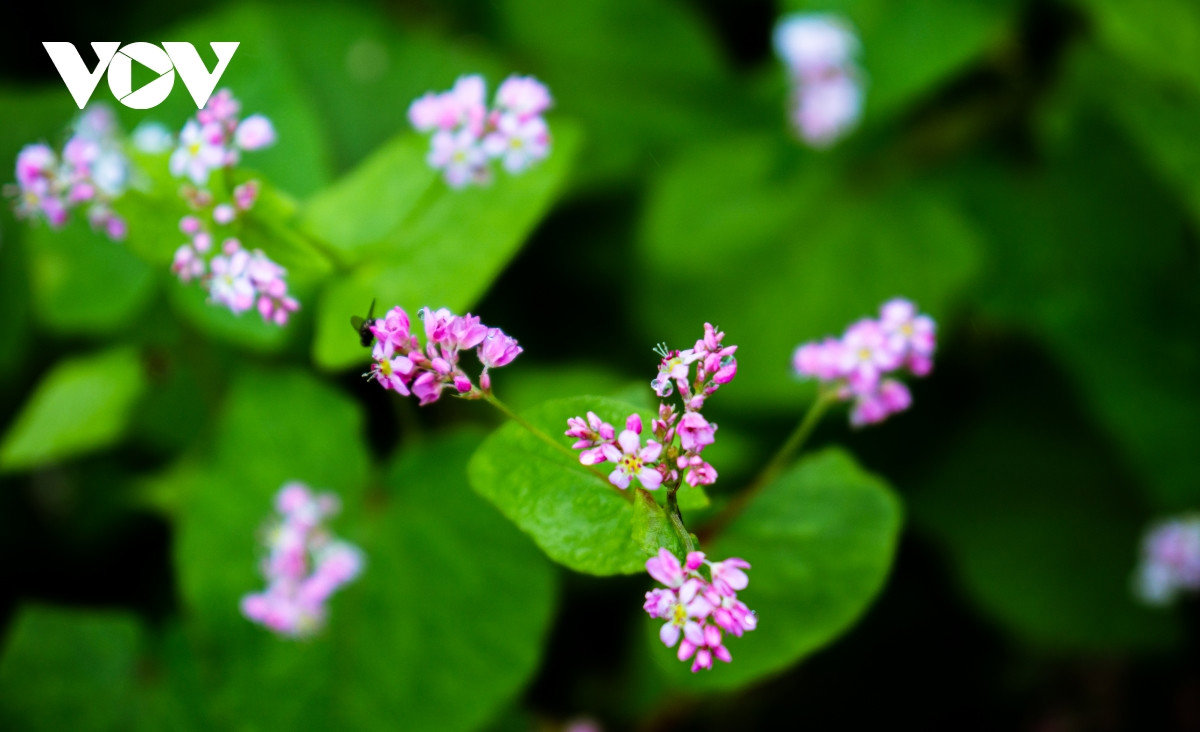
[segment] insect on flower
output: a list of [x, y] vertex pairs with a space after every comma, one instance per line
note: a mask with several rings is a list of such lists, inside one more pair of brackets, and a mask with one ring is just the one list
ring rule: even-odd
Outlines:
[[363, 347], [370, 347], [375, 337], [369, 328], [376, 321], [372, 314], [377, 300], [373, 299], [365, 319], [358, 316], [351, 316], [350, 322], [355, 331], [359, 334], [360, 342]]

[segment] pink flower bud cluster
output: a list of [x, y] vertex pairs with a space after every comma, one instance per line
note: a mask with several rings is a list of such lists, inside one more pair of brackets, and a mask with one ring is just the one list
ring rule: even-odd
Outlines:
[[904, 383], [888, 375], [904, 369], [921, 378], [932, 370], [932, 359], [936, 344], [935, 323], [929, 316], [919, 313], [913, 302], [897, 297], [882, 306], [879, 319], [863, 319], [851, 325], [840, 339], [829, 337], [821, 341], [802, 344], [794, 351], [793, 368], [800, 377], [815, 378], [832, 387], [840, 399], [853, 401], [849, 419], [854, 426], [879, 423], [891, 415], [906, 410], [911, 404], [911, 394]]
[[[393, 390], [405, 396], [415, 395], [422, 406], [438, 400], [444, 388], [451, 387], [459, 397], [480, 398], [491, 390], [489, 369], [502, 367], [512, 362], [522, 351], [516, 340], [497, 328], [491, 328], [481, 323], [479, 317], [469, 314], [458, 316], [444, 307], [435, 311], [425, 306], [419, 313], [419, 318], [423, 321], [426, 343], [422, 349], [405, 310], [396, 305], [384, 317], [372, 320], [368, 327], [375, 340], [371, 350], [375, 362], [365, 377], [373, 378], [385, 388]], [[479, 376], [479, 389], [460, 364], [460, 353], [473, 348], [483, 368]]]
[[179, 136], [178, 145], [169, 158], [170, 172], [177, 177], [187, 177], [197, 186], [205, 186], [212, 170], [233, 167], [239, 162], [241, 152], [258, 150], [274, 144], [277, 135], [270, 120], [259, 113], [238, 121], [241, 105], [226, 88], [210, 97], [205, 107], [186, 123]]
[[665, 402], [660, 403], [658, 417], [651, 424], [653, 438], [641, 446], [642, 420], [636, 413], [628, 417], [623, 431], [618, 435], [613, 426], [603, 421], [593, 412], [568, 419], [566, 435], [577, 439], [572, 448], [581, 450], [580, 462], [587, 466], [611, 461], [615, 465], [608, 480], [620, 489], [627, 489], [634, 477], [646, 490], [655, 490], [663, 484], [678, 485], [681, 473], [684, 481], [693, 486], [713, 484], [717, 478], [717, 471], [700, 456], [703, 449], [714, 442], [717, 425], [708, 421], [700, 412], [707, 398], [736, 375], [737, 363], [733, 355], [738, 346], [723, 346], [724, 334], [706, 322], [704, 335], [691, 350], [669, 351], [661, 344], [657, 353], [662, 357], [658, 377], [650, 383], [660, 397], [668, 397], [678, 389], [683, 411]]
[[488, 185], [492, 179], [492, 163], [498, 160], [505, 170], [512, 174], [520, 173], [548, 155], [551, 141], [548, 127], [542, 115], [552, 105], [552, 98], [544, 85], [532, 77], [511, 76], [499, 86], [491, 110], [485, 106], [486, 84], [481, 75], [459, 77], [451, 90], [438, 94], [430, 92], [413, 102], [408, 111], [409, 121], [419, 132], [433, 132], [428, 160], [430, 166], [443, 172], [444, 179], [451, 187], [460, 188], [470, 184]]
[[279, 515], [267, 529], [265, 542], [268, 552], [260, 567], [268, 585], [264, 591], [243, 596], [240, 609], [246, 618], [282, 635], [290, 637], [307, 637], [323, 627], [327, 617], [326, 602], [340, 587], [356, 578], [362, 571], [364, 563], [363, 555], [357, 547], [331, 536], [322, 524], [340, 510], [337, 497], [330, 493], [314, 493], [302, 483], [288, 483], [276, 494], [275, 507]]
[[[701, 551], [688, 553], [684, 566], [667, 548], [660, 548], [658, 555], [647, 560], [646, 567], [652, 577], [666, 587], [647, 591], [643, 608], [653, 618], [666, 621], [660, 631], [660, 639], [669, 648], [678, 646], [677, 656], [681, 662], [692, 659], [691, 672], [712, 668], [713, 658], [730, 663], [732, 655], [722, 643], [725, 632], [739, 637], [757, 627], [757, 615], [737, 598], [737, 592], [747, 588], [749, 563], [739, 558], [732, 558], [719, 562], [709, 562]], [[708, 579], [699, 571], [706, 565], [708, 569]]]
[[208, 292], [211, 301], [222, 305], [239, 315], [253, 307], [265, 321], [282, 326], [286, 324], [290, 315], [299, 308], [299, 303], [288, 294], [285, 269], [270, 259], [260, 250], [247, 251], [235, 234], [237, 219], [253, 207], [259, 191], [259, 182], [252, 180], [233, 188], [231, 202], [216, 203], [210, 191], [184, 186], [183, 195], [195, 212], [180, 219], [180, 230], [189, 239], [175, 251], [172, 270], [183, 282], [198, 281]]
[[19, 152], [16, 165], [17, 186], [5, 192], [16, 197], [15, 207], [18, 218], [44, 218], [52, 228], [59, 228], [66, 224], [73, 209], [86, 206], [88, 220], [92, 228], [115, 241], [123, 240], [127, 233], [127, 223], [112, 208], [112, 204], [123, 195], [129, 179], [129, 160], [123, 151], [115, 116], [107, 106], [94, 105], [73, 123], [71, 136], [64, 145], [60, 156], [48, 145], [41, 143], [27, 145]]
[[792, 121], [800, 137], [813, 147], [824, 148], [833, 144], [856, 125], [861, 114], [863, 97], [861, 75], [854, 61], [859, 49], [858, 39], [845, 22], [836, 16], [823, 14], [801, 13], [785, 17], [777, 24], [774, 34], [774, 44], [777, 53], [785, 65], [792, 85]]
[[1152, 526], [1147, 533], [1143, 542], [1141, 563], [1135, 576], [1135, 592], [1146, 604], [1163, 605], [1170, 603], [1181, 593], [1200, 591], [1200, 517], [1195, 515], [1164, 521]]

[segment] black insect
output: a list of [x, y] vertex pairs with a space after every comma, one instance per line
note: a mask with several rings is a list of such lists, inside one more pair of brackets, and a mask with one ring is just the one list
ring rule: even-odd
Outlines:
[[359, 334], [360, 342], [363, 347], [370, 347], [375, 335], [371, 332], [370, 327], [375, 321], [373, 313], [376, 301], [373, 299], [365, 319], [358, 316], [352, 316], [350, 320], [351, 324], [355, 331]]

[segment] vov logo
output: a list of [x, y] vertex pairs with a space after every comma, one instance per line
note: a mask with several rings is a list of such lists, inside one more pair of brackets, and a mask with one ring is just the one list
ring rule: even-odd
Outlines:
[[[203, 108], [210, 97], [238, 47], [240, 42], [209, 42], [217, 58], [216, 67], [210, 73], [191, 42], [163, 42], [160, 46], [145, 42], [134, 42], [123, 46], [118, 42], [91, 42], [99, 63], [90, 71], [72, 42], [42, 42], [78, 107], [83, 110], [92, 95], [102, 74], [107, 70], [108, 85], [114, 96], [125, 106], [135, 109], [149, 109], [161, 103], [172, 91], [177, 71], [198, 108]], [[132, 87], [132, 64], [136, 61], [159, 75], [135, 91]]]

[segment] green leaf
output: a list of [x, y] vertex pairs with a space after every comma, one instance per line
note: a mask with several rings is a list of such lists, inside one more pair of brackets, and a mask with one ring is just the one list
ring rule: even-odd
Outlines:
[[114, 332], [128, 325], [140, 308], [146, 305], [154, 290], [154, 278], [150, 267], [122, 245], [92, 231], [83, 220], [74, 220], [61, 230], [52, 230], [42, 222], [33, 223], [25, 234], [30, 262], [30, 279], [35, 317], [48, 328], [60, 333], [97, 335]]
[[129, 420], [131, 409], [146, 387], [145, 375], [137, 352], [129, 348], [118, 348], [96, 354], [68, 359], [61, 362], [40, 382], [0, 444], [0, 469], [8, 471], [32, 468], [110, 446], [121, 438]]
[[647, 425], [653, 414], [614, 400], [597, 397], [578, 397], [545, 403], [521, 415], [568, 451], [556, 450], [514, 422], [504, 425], [491, 434], [471, 459], [468, 472], [472, 487], [532, 538], [550, 558], [576, 571], [599, 575], [642, 572], [647, 553], [631, 537], [635, 504], [604, 479], [586, 469], [569, 452], [570, 441], [562, 435], [568, 419], [591, 410], [618, 429], [630, 414], [639, 411]]
[[[565, 120], [550, 119], [556, 147], [548, 159], [518, 177], [501, 173], [490, 187], [453, 190], [431, 174], [426, 164], [416, 157], [417, 137], [407, 134], [388, 145], [335, 186], [310, 201], [304, 218], [310, 231], [342, 250], [351, 261], [363, 258], [350, 275], [329, 283], [318, 302], [314, 359], [325, 368], [342, 368], [365, 361], [368, 356], [347, 324], [351, 315], [360, 314], [374, 297], [384, 310], [400, 303], [412, 312], [425, 305], [463, 311], [480, 297], [549, 209], [560, 191], [580, 140], [577, 128]], [[381, 190], [387, 202], [381, 203]]]
[[651, 493], [640, 488], [634, 488], [632, 538], [646, 556], [653, 556], [661, 548], [667, 548], [679, 557], [685, 553], [685, 548], [679, 535], [673, 528], [663, 507], [658, 504]]
[[728, 665], [718, 662], [712, 671], [692, 674], [658, 638], [659, 621], [647, 621], [649, 650], [672, 680], [690, 689], [740, 687], [787, 668], [836, 639], [854, 624], [882, 588], [890, 570], [902, 521], [902, 504], [883, 481], [863, 470], [847, 453], [831, 447], [804, 458], [756, 497], [705, 552], [713, 560], [738, 556], [751, 563], [750, 584], [738, 597], [758, 613], [758, 627], [740, 638], [725, 637], [734, 661]]
[[1190, 0], [1146, 0], [1136, 3], [1128, 3], [1121, 0], [1075, 0], [1075, 4], [1085, 9], [1091, 17], [1102, 43], [1138, 67], [1190, 85], [1192, 93], [1200, 92], [1200, 7]]

